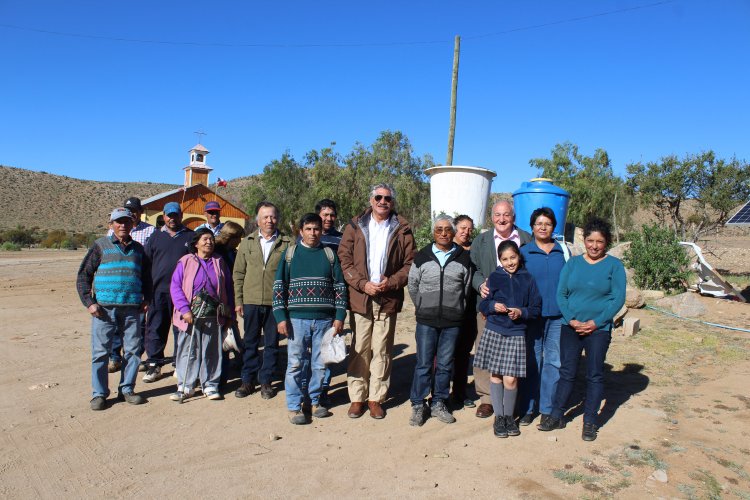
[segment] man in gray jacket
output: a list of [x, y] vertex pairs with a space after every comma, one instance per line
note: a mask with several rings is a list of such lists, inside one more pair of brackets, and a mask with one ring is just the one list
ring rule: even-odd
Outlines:
[[[411, 426], [422, 426], [430, 414], [445, 423], [454, 423], [455, 419], [450, 412], [446, 403], [449, 396], [456, 340], [465, 315], [466, 297], [470, 290], [472, 270], [470, 256], [462, 247], [454, 243], [455, 228], [451, 216], [441, 215], [436, 218], [433, 224], [434, 241], [418, 252], [409, 271], [408, 290], [414, 304], [417, 323], [416, 328], [416, 353], [417, 361], [411, 389], [412, 414], [410, 420]], [[424, 402], [432, 389], [432, 403], [429, 409]], [[433, 362], [436, 362], [433, 378]]]
[[[489, 294], [486, 283], [488, 277], [500, 264], [497, 254], [497, 248], [502, 241], [513, 240], [519, 247], [531, 241], [532, 237], [529, 233], [520, 229], [515, 226], [515, 214], [511, 203], [506, 200], [500, 200], [493, 205], [491, 215], [494, 228], [492, 231], [485, 231], [475, 239], [470, 250], [471, 260], [476, 268], [471, 284], [480, 296], [478, 303]], [[493, 415], [493, 411], [489, 391], [489, 371], [474, 368], [474, 377], [475, 389], [480, 399], [476, 412], [476, 417], [487, 418]], [[485, 318], [478, 312], [477, 323], [477, 337], [475, 343], [475, 349], [479, 344], [485, 325]]]

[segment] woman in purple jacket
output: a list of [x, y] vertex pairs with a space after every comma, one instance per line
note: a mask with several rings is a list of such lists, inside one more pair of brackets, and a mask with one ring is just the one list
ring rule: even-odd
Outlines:
[[220, 330], [226, 321], [231, 321], [234, 309], [233, 284], [231, 274], [223, 260], [214, 254], [215, 242], [213, 232], [203, 228], [195, 232], [191, 245], [191, 253], [180, 259], [172, 276], [170, 291], [174, 306], [173, 323], [178, 329], [176, 360], [177, 390], [170, 398], [180, 402], [194, 394], [194, 380], [200, 379], [203, 394], [212, 400], [222, 399], [219, 386], [221, 376], [222, 342]]

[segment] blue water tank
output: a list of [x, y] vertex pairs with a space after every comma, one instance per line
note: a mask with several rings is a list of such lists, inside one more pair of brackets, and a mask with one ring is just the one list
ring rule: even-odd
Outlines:
[[536, 178], [522, 184], [521, 188], [512, 193], [516, 218], [515, 224], [522, 229], [531, 232], [530, 219], [532, 212], [541, 207], [548, 207], [552, 209], [555, 215], [557, 224], [553, 232], [563, 234], [565, 227], [570, 195], [567, 191], [554, 185], [551, 179], [541, 178]]

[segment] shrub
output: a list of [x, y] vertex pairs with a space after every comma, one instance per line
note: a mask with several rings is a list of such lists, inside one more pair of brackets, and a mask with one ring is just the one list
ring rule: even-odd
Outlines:
[[77, 246], [74, 240], [69, 238], [67, 238], [61, 242], [59, 248], [61, 249], [72, 250], [76, 250]]
[[68, 238], [64, 230], [54, 230], [49, 232], [46, 236], [41, 242], [41, 246], [45, 248], [61, 248], [61, 244]]
[[18, 244], [10, 241], [6, 241], [0, 245], [0, 250], [5, 251], [21, 251], [21, 246]]
[[654, 225], [644, 225], [641, 232], [628, 235], [632, 245], [624, 254], [624, 261], [627, 266], [633, 268], [635, 284], [640, 288], [670, 291], [682, 289], [689, 276], [687, 267], [689, 262], [686, 252], [679, 244], [677, 238], [672, 230]]
[[0, 236], [1, 242], [10, 242], [22, 246], [29, 246], [36, 242], [35, 234], [33, 229], [26, 229], [23, 225], [19, 225], [14, 229], [10, 229], [3, 232]]

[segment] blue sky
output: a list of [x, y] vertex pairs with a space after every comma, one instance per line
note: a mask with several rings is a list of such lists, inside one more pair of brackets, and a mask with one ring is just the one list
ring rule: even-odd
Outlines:
[[713, 149], [720, 156], [750, 160], [750, 57], [750, 2], [739, 0], [691, 0], [396, 2], [268, 2], [202, 1], [0, 0], [0, 164], [95, 180], [181, 183], [189, 149], [198, 141], [193, 131], [204, 130], [213, 180], [255, 174], [287, 149], [300, 161], [307, 150], [323, 148], [335, 141], [338, 152], [346, 155], [357, 141], [370, 145], [382, 129], [401, 130], [409, 137], [417, 154], [431, 153], [439, 165], [446, 157], [454, 35], [462, 36], [454, 165], [482, 166], [499, 172], [492, 191], [512, 191], [537, 172], [527, 165], [531, 158], [548, 156], [556, 143], [572, 140], [585, 155], [606, 148], [617, 172], [623, 174], [626, 163]]

